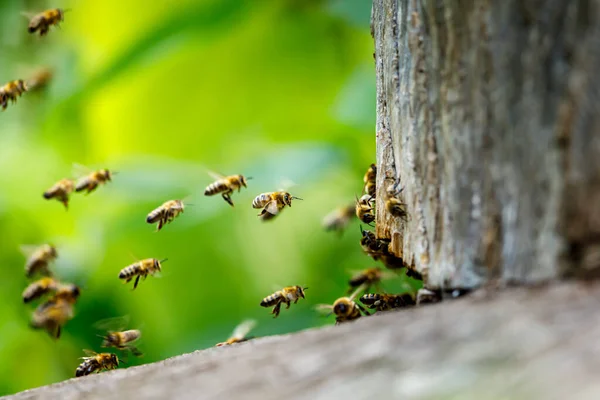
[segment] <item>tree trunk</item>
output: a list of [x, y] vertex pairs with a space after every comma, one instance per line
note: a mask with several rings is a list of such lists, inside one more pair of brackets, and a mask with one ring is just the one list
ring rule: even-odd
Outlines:
[[[391, 239], [394, 253], [423, 275], [429, 288], [473, 288], [490, 281], [533, 283], [572, 276], [589, 277], [597, 274], [600, 268], [600, 120], [597, 103], [600, 86], [600, 1], [596, 0], [443, 0], [374, 0], [372, 19], [377, 75], [377, 236]], [[410, 218], [405, 222], [385, 212], [386, 188], [398, 178], [403, 189], [399, 197], [406, 205]]]

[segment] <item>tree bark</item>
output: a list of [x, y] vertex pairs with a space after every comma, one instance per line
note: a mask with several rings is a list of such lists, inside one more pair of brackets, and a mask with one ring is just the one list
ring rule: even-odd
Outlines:
[[[568, 277], [592, 277], [600, 271], [600, 115], [597, 102], [600, 91], [600, 1], [596, 0], [374, 0], [372, 18], [377, 76], [377, 237], [392, 239], [393, 252], [424, 276], [428, 288], [473, 288], [490, 281], [527, 284]], [[411, 217], [406, 223], [385, 213], [386, 188], [398, 178], [404, 189], [400, 195]]]

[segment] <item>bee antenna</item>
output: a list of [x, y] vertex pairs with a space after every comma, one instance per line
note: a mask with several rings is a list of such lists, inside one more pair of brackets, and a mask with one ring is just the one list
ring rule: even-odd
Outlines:
[[303, 290], [306, 290], [310, 287], [304, 287]]
[[73, 10], [71, 8], [67, 8], [62, 10], [64, 14], [64, 12], [69, 12]]
[[244, 179], [249, 180], [253, 179], [253, 177], [247, 177]]
[[164, 259], [159, 261], [161, 263], [163, 263], [169, 259], [167, 258]]
[[120, 172], [118, 171], [111, 171], [112, 176], [113, 175], [116, 175]]
[[185, 206], [194, 206], [194, 204], [192, 203], [186, 203]]
[[304, 200], [303, 199], [298, 197], [292, 196], [292, 199], [300, 200]]

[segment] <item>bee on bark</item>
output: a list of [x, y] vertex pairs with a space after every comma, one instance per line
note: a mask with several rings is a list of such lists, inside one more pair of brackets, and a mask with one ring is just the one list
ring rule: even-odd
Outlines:
[[113, 347], [124, 352], [130, 352], [137, 357], [143, 356], [143, 354], [134, 344], [142, 337], [141, 330], [137, 329], [125, 329], [129, 322], [129, 316], [124, 316], [120, 317], [109, 318], [98, 321], [94, 325], [94, 327], [105, 332], [106, 333], [98, 336], [102, 338], [101, 347], [106, 348]]
[[64, 20], [64, 13], [69, 10], [65, 10], [58, 8], [46, 10], [31, 17], [28, 27], [28, 33], [36, 33], [38, 30], [40, 36], [45, 36], [48, 32], [50, 27], [54, 25], [57, 26]]
[[253, 178], [242, 175], [223, 176], [212, 172], [210, 174], [216, 181], [207, 186], [204, 192], [204, 196], [212, 196], [220, 193], [224, 200], [233, 207], [234, 205], [230, 195], [237, 189], [239, 193], [242, 187], [247, 187], [247, 181]]
[[382, 261], [386, 268], [393, 270], [405, 267], [403, 259], [392, 254], [389, 250], [389, 245], [391, 241], [387, 239], [380, 239], [376, 238], [374, 233], [361, 228], [361, 234], [362, 236], [360, 241], [361, 247], [365, 253], [372, 257], [376, 261]]
[[86, 194], [89, 194], [95, 190], [101, 184], [111, 181], [112, 176], [116, 173], [106, 169], [102, 169], [100, 170], [94, 171], [79, 179], [75, 185], [75, 191], [78, 192], [86, 191]]
[[256, 321], [250, 319], [242, 322], [236, 327], [232, 333], [230, 338], [228, 338], [225, 342], [221, 342], [216, 344], [217, 347], [234, 344], [235, 343], [240, 343], [246, 341], [250, 339], [247, 335], [256, 325]]
[[30, 278], [39, 273], [44, 276], [53, 276], [49, 268], [50, 263], [54, 261], [58, 256], [57, 249], [52, 245], [48, 244], [44, 244], [40, 246], [32, 245], [23, 245], [20, 247], [21, 251], [27, 258], [25, 265], [25, 275]]
[[351, 221], [355, 214], [355, 204], [344, 207], [341, 207], [333, 211], [325, 216], [322, 224], [326, 231], [337, 231], [341, 234], [345, 229]]
[[258, 209], [262, 208], [261, 213], [258, 215], [264, 220], [269, 220], [273, 218], [281, 212], [285, 206], [291, 207], [292, 200], [303, 200], [303, 199], [293, 196], [288, 192], [284, 191], [278, 191], [272, 192], [263, 193], [255, 197], [252, 204], [252, 208]]
[[74, 183], [72, 179], [62, 179], [55, 184], [42, 194], [45, 199], [56, 199], [62, 203], [65, 207], [65, 209], [68, 209], [69, 195], [74, 189]]
[[415, 299], [410, 293], [400, 294], [384, 294], [370, 293], [362, 296], [360, 300], [366, 307], [380, 312], [398, 308], [402, 308], [415, 305]]
[[32, 283], [25, 288], [22, 295], [24, 303], [28, 303], [45, 295], [46, 294], [56, 291], [60, 283], [53, 278], [49, 277], [44, 277]]
[[0, 88], [0, 105], [4, 111], [7, 108], [9, 99], [12, 103], [16, 103], [18, 97], [28, 90], [26, 83], [22, 80], [18, 80], [10, 81]]
[[157, 231], [160, 231], [165, 224], [169, 223], [175, 219], [178, 215], [184, 212], [185, 205], [183, 200], [169, 200], [157, 208], [153, 210], [147, 215], [146, 222], [150, 224], [157, 223], [158, 221]]
[[375, 198], [376, 196], [376, 182], [377, 168], [375, 164], [371, 164], [364, 176], [363, 180], [364, 182], [364, 192], [370, 196], [370, 197]]
[[336, 318], [336, 325], [357, 319], [364, 315], [369, 317], [370, 313], [366, 309], [356, 302], [354, 300], [360, 291], [365, 287], [361, 286], [351, 296], [338, 298], [332, 305], [325, 304], [317, 305], [316, 307], [320, 312], [326, 311], [330, 312], [327, 315], [335, 314]]
[[431, 290], [426, 288], [422, 288], [417, 291], [416, 305], [420, 305], [427, 304], [431, 304], [439, 302], [442, 300], [441, 293], [438, 291]]
[[126, 281], [123, 283], [128, 283], [135, 277], [134, 285], [132, 290], [134, 290], [137, 286], [141, 277], [145, 280], [148, 275], [154, 275], [161, 271], [161, 264], [168, 259], [159, 260], [154, 258], [147, 258], [149, 259], [144, 259], [130, 265], [122, 269], [119, 274], [119, 279]]
[[83, 351], [89, 356], [80, 358], [84, 361], [76, 368], [75, 376], [78, 377], [88, 375], [95, 372], [97, 373], [103, 370], [109, 370], [118, 368], [119, 362], [117, 355], [110, 353], [98, 353], [88, 350]]
[[289, 286], [291, 287], [286, 287], [266, 297], [261, 301], [260, 305], [263, 307], [270, 307], [274, 306], [272, 313], [275, 319], [279, 315], [282, 304], [286, 304], [286, 309], [289, 309], [292, 301], [296, 304], [300, 298], [305, 298], [305, 294], [304, 291], [308, 289], [307, 287], [295, 286]]
[[356, 216], [363, 222], [369, 225], [375, 220], [374, 206], [373, 205], [374, 198], [367, 194], [361, 197], [360, 199], [356, 198], [355, 210]]
[[408, 214], [406, 210], [406, 205], [398, 197], [404, 188], [398, 189], [399, 181], [394, 185], [390, 186], [387, 191], [387, 198], [385, 204], [386, 209], [390, 214], [403, 220], [407, 221], [409, 218]]

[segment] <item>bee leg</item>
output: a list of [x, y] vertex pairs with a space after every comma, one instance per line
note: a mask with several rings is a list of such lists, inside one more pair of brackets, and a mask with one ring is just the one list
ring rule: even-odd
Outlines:
[[356, 303], [356, 304], [360, 311], [362, 311], [366, 316], [370, 316], [371, 314], [363, 307], [358, 303]]
[[277, 304], [273, 309], [272, 314], [274, 314], [274, 318], [275, 318], [279, 315], [281, 306], [281, 303], [277, 303]]
[[134, 356], [139, 357], [143, 356], [143, 354], [138, 348], [134, 346], [130, 346], [129, 348], [131, 352]]
[[222, 193], [222, 196], [227, 203], [228, 203], [233, 207], [234, 205], [229, 195], [229, 193]]
[[137, 287], [140, 277], [140, 276], [139, 274], [136, 278], [135, 282], [134, 283], [133, 289], [131, 290], [133, 290]]
[[56, 328], [55, 334], [55, 338], [58, 339], [60, 338], [61, 332], [61, 327], [59, 324]]

